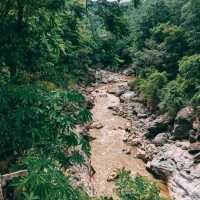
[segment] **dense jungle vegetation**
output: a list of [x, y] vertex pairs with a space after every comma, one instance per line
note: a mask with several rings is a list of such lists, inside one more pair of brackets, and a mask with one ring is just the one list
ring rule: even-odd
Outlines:
[[[130, 87], [138, 89], [145, 103], [151, 111], [160, 113], [169, 112], [172, 117], [185, 105], [193, 105], [198, 116], [200, 111], [200, 0], [135, 0], [126, 2], [99, 0], [95, 1], [85, 0], [0, 0], [0, 137], [0, 175], [24, 169], [28, 170], [28, 175], [9, 181], [4, 189], [4, 195], [7, 199], [34, 200], [38, 199], [45, 200], [81, 200], [90, 199], [82, 189], [72, 187], [69, 178], [64, 175], [65, 170], [74, 165], [83, 164], [87, 156], [90, 156], [90, 147], [88, 139], [76, 134], [74, 129], [78, 125], [84, 125], [92, 119], [85, 97], [78, 90], [79, 86], [83, 87], [94, 81], [94, 71], [99, 68], [119, 71], [131, 66], [135, 71], [137, 79], [130, 82]], [[126, 172], [121, 172], [120, 177], [117, 183], [120, 199], [125, 200], [133, 199], [138, 200], [157, 200], [161, 199], [157, 190], [154, 186], [142, 179], [131, 179]], [[141, 196], [144, 191], [146, 195]]]

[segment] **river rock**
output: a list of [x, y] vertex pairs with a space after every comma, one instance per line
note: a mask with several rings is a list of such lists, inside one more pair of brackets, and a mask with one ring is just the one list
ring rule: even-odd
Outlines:
[[200, 153], [200, 142], [198, 142], [190, 144], [189, 149], [188, 148], [189, 153], [193, 154]]
[[172, 198], [178, 200], [200, 200], [200, 164], [194, 164], [194, 159], [192, 155], [188, 153], [188, 151], [176, 146], [177, 145], [172, 143], [170, 144], [166, 144], [163, 146], [158, 148], [158, 153], [154, 156], [153, 160], [147, 163], [147, 168], [158, 177], [168, 181], [169, 186], [172, 194]]
[[144, 113], [138, 113], [137, 116], [139, 119], [143, 119], [148, 117], [148, 114]]
[[146, 134], [144, 135], [148, 138], [152, 139], [159, 133], [167, 131], [169, 129], [169, 125], [171, 120], [167, 114], [163, 115], [161, 115], [147, 125], [147, 130], [148, 130]]
[[123, 137], [123, 142], [127, 142], [130, 136], [130, 133], [126, 131]]
[[118, 173], [119, 169], [115, 169], [111, 172], [112, 173], [108, 175], [107, 180], [109, 182], [111, 182], [117, 179], [118, 177]]
[[120, 102], [131, 101], [133, 98], [137, 96], [137, 94], [133, 91], [128, 91], [126, 92], [120, 96]]
[[157, 146], [161, 146], [165, 144], [165, 142], [166, 144], [169, 138], [169, 133], [165, 132], [164, 133], [160, 133], [153, 139], [153, 143]]
[[126, 90], [127, 92], [128, 87], [126, 83], [124, 84], [122, 84], [113, 86], [106, 91], [110, 94], [113, 94], [118, 97], [124, 93]]
[[145, 116], [148, 112], [147, 108], [145, 108], [145, 106], [141, 103], [137, 102], [133, 102], [132, 107], [133, 112], [132, 110], [132, 112], [138, 116], [138, 115], [145, 114]]
[[189, 131], [189, 141], [192, 143], [196, 143], [194, 142], [200, 141], [200, 133], [199, 133], [192, 129], [192, 130]]
[[131, 67], [130, 67], [126, 69], [122, 72], [122, 74], [128, 76], [136, 74], [135, 73], [135, 66]]
[[189, 137], [189, 133], [190, 131], [193, 127], [193, 125], [194, 111], [192, 107], [188, 106], [179, 111], [175, 119], [174, 127], [172, 133], [174, 139], [188, 139]]
[[132, 146], [139, 146], [141, 144], [142, 140], [141, 138], [137, 137], [135, 139], [135, 135], [134, 138], [129, 137], [128, 140], [128, 144]]
[[144, 142], [143, 146], [143, 150], [144, 149], [146, 153], [146, 157], [148, 161], [152, 160], [155, 154], [157, 154], [158, 149], [157, 148], [154, 144], [145, 144]]
[[132, 151], [131, 152], [131, 148], [125, 148], [121, 150], [125, 153], [125, 154], [130, 155]]
[[94, 107], [95, 103], [95, 97], [91, 96], [87, 96], [86, 98], [87, 106], [88, 109], [92, 109]]
[[143, 160], [141, 161], [147, 162], [148, 161], [146, 156], [146, 152], [145, 151], [138, 148], [137, 147], [136, 158]]
[[200, 163], [200, 152], [198, 153], [194, 156], [194, 162], [195, 164]]
[[88, 128], [91, 129], [99, 129], [103, 128], [103, 124], [101, 122], [95, 121], [97, 122], [93, 122], [91, 125], [90, 124]]
[[189, 132], [189, 139], [191, 143], [196, 142], [200, 142], [200, 124], [199, 120], [195, 120], [193, 123], [193, 130], [192, 128]]

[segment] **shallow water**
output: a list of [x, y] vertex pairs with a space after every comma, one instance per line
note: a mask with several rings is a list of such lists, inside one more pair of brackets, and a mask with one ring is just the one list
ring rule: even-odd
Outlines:
[[95, 105], [92, 110], [94, 122], [95, 121], [101, 122], [103, 125], [103, 129], [91, 129], [90, 131], [91, 135], [97, 139], [91, 142], [91, 146], [92, 148], [91, 163], [94, 168], [96, 172], [90, 181], [92, 185], [95, 189], [97, 196], [104, 195], [112, 196], [116, 199], [118, 199], [116, 195], [115, 187], [113, 182], [107, 182], [107, 177], [112, 173], [114, 169], [119, 169], [124, 168], [131, 171], [132, 175], [137, 173], [148, 178], [156, 183], [160, 187], [162, 196], [169, 198], [169, 194], [167, 186], [163, 183], [153, 178], [151, 174], [146, 170], [143, 162], [135, 157], [136, 150], [131, 146], [131, 155], [127, 155], [121, 150], [129, 148], [123, 141], [123, 136], [125, 132], [125, 127], [130, 126], [130, 122], [126, 119], [112, 114], [112, 110], [107, 109], [110, 106], [115, 106], [119, 104], [119, 98], [113, 95], [107, 93], [108, 88], [112, 87], [116, 84], [119, 84], [120, 81], [126, 81], [126, 77], [120, 77], [122, 80], [119, 79], [118, 83], [111, 83], [100, 86], [91, 94], [95, 97]]

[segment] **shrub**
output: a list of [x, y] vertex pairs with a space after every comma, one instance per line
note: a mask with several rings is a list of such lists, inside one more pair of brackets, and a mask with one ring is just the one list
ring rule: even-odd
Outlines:
[[192, 105], [196, 108], [195, 110], [199, 119], [200, 119], [200, 88], [198, 92], [196, 92], [191, 101]]
[[[196, 54], [191, 56], [185, 57], [180, 61], [179, 66], [179, 71], [182, 77], [187, 80], [191, 82], [196, 87], [198, 87], [200, 84], [200, 54]], [[193, 92], [195, 91], [190, 91]]]
[[148, 79], [141, 79], [140, 84], [139, 82], [139, 87], [141, 94], [143, 98], [147, 104], [148, 107], [153, 110], [155, 109], [157, 105], [160, 101], [160, 97], [162, 89], [167, 82], [167, 79], [165, 74], [163, 71], [162, 73], [155, 70], [151, 73], [149, 75], [147, 78]]
[[129, 172], [123, 170], [119, 172], [119, 178], [116, 183], [118, 193], [121, 199], [122, 200], [164, 200], [164, 199], [160, 197], [159, 191], [157, 187], [153, 184], [151, 183], [143, 177], [137, 177], [135, 178], [131, 177]]
[[63, 170], [61, 170], [59, 164], [49, 157], [44, 154], [32, 152], [29, 152], [28, 156], [20, 161], [18, 167], [28, 169], [28, 175], [20, 178], [15, 178], [9, 185], [9, 190], [14, 189], [14, 198], [12, 195], [11, 199], [24, 200], [82, 200], [91, 200], [91, 198], [84, 192], [82, 188], [74, 188], [71, 184], [70, 177], [65, 175]]
[[175, 116], [175, 115], [183, 106], [186, 103], [186, 99], [185, 94], [184, 94], [180, 84], [178, 81], [174, 80], [174, 81], [169, 82], [165, 87], [162, 92], [162, 97], [160, 105], [159, 105], [161, 110], [165, 112], [168, 112], [170, 115]]
[[130, 90], [138, 90], [140, 79], [138, 78], [136, 78], [128, 82], [128, 87], [129, 85]]
[[[28, 84], [26, 85], [10, 85], [0, 88], [0, 127], [1, 137], [5, 139], [0, 141], [1, 151], [0, 156], [2, 160], [11, 155], [16, 155], [14, 156], [23, 155], [29, 148], [34, 148], [46, 151], [47, 154], [52, 152], [54, 155], [59, 155], [64, 158], [64, 150], [77, 145], [80, 144], [80, 138], [75, 134], [73, 130], [77, 124], [83, 124], [91, 119], [91, 115], [87, 109], [84, 97], [78, 93], [59, 90], [49, 91], [45, 87], [34, 84]], [[70, 159], [70, 152], [66, 157]]]

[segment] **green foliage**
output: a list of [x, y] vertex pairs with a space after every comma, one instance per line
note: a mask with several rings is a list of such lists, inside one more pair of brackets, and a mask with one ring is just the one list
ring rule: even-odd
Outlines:
[[[153, 99], [155, 104], [160, 103], [160, 111], [171, 113], [173, 116], [183, 106], [189, 104], [195, 104], [198, 108], [198, 94], [200, 82], [199, 83], [200, 78], [199, 74], [200, 70], [199, 57], [199, 34], [200, 30], [199, 9], [200, 4], [199, 4], [198, 0], [179, 0], [181, 1], [173, 0], [151, 0], [147, 1], [143, 1], [136, 14], [133, 13], [134, 9], [130, 8], [129, 11], [129, 15], [132, 15], [127, 19], [135, 19], [135, 22], [131, 24], [133, 31], [135, 44], [133, 46], [133, 61], [136, 66], [138, 76], [143, 78], [140, 82], [140, 90], [146, 102], [149, 98], [150, 100], [149, 104]], [[158, 87], [154, 86], [146, 72], [151, 70], [152, 66], [161, 73], [165, 74], [170, 83], [165, 82], [162, 87]]]
[[[61, 153], [67, 147], [74, 146], [79, 144], [79, 140], [73, 130], [77, 124], [83, 124], [87, 122], [92, 118], [86, 108], [86, 104], [82, 95], [74, 92], [68, 92], [60, 90], [53, 91], [49, 91], [44, 87], [33, 84], [26, 85], [17, 86], [9, 85], [1, 88], [0, 97], [0, 111], [1, 121], [0, 119], [1, 135], [4, 139], [0, 141], [2, 149], [1, 154], [1, 160], [14, 153], [21, 154], [23, 151], [32, 147], [42, 149], [49, 153], [53, 152], [57, 154]], [[66, 156], [70, 157], [70, 154]]]
[[154, 1], [144, 2], [143, 1], [143, 5], [148, 5], [146, 6], [142, 6], [140, 15], [137, 19], [136, 28], [135, 35], [136, 33], [136, 45], [139, 50], [140, 50], [144, 47], [145, 43], [145, 40], [150, 37], [150, 30], [154, 27], [158, 25], [160, 23], [164, 23], [168, 21], [170, 16], [168, 4], [167, 6], [166, 1], [162, 0], [152, 0]]
[[84, 27], [80, 23], [84, 14], [84, 7], [78, 0], [74, 0], [69, 2], [65, 0], [59, 0], [53, 1], [49, 0], [27, 1], [16, 1], [12, 3], [9, 1], [0, 1], [0, 10], [2, 11], [0, 21], [1, 25], [0, 30], [2, 34], [0, 38], [0, 64], [9, 67], [10, 69], [11, 78], [14, 79], [19, 70], [24, 70], [30, 73], [36, 73], [41, 79], [45, 79], [56, 82], [60, 84], [64, 84], [65, 73], [75, 73], [81, 70], [86, 71], [90, 61], [89, 62], [90, 49], [87, 45], [88, 39], [83, 33]]
[[121, 199], [122, 200], [164, 200], [164, 199], [160, 197], [159, 191], [157, 187], [153, 184], [149, 182], [149, 181], [142, 177], [136, 177], [134, 178], [130, 176], [129, 172], [123, 170], [119, 172], [119, 178], [116, 183], [118, 193]]
[[148, 77], [145, 79], [141, 79], [139, 84], [139, 88], [142, 96], [146, 103], [149, 108], [154, 110], [159, 102], [160, 102], [160, 98], [162, 89], [167, 82], [167, 79], [165, 73], [161, 73], [155, 70], [156, 71], [150, 71], [146, 76]]
[[106, 68], [110, 69], [115, 70], [124, 65], [130, 64], [132, 60], [131, 53], [129, 48], [133, 38], [130, 37], [130, 32], [129, 28], [130, 26], [124, 14], [126, 10], [126, 6], [116, 1], [108, 1], [100, 0], [98, 1], [92, 1], [89, 6], [90, 16], [91, 14], [90, 20], [92, 28], [93, 36], [95, 39], [95, 43], [93, 47], [94, 53], [93, 60], [94, 64], [99, 63], [97, 64], [101, 64]]
[[198, 119], [200, 119], [200, 90], [198, 90], [193, 97], [191, 101], [192, 104], [195, 108], [197, 115]]
[[137, 79], [134, 79], [128, 82], [128, 87], [129, 85], [130, 90], [134, 90], [132, 91], [137, 90], [139, 89], [138, 86], [139, 88], [140, 79], [136, 78]]
[[[0, 143], [1, 149], [0, 160], [12, 160], [7, 166], [15, 164], [18, 169], [28, 169], [28, 176], [16, 180], [13, 187], [19, 200], [47, 199], [55, 199], [86, 200], [90, 199], [83, 191], [72, 187], [68, 178], [64, 176], [63, 169], [75, 164], [82, 164], [86, 155], [90, 155], [90, 147], [87, 139], [75, 133], [75, 127], [88, 122], [91, 118], [84, 97], [77, 92], [70, 90], [77, 84], [88, 83], [93, 80], [91, 67], [99, 64], [105, 68], [117, 70], [122, 66], [133, 64], [137, 67], [137, 79], [129, 83], [132, 90], [139, 89], [140, 93], [148, 107], [153, 111], [159, 104], [160, 111], [167, 112], [174, 116], [179, 109], [188, 104], [194, 105], [196, 110], [200, 110], [200, 41], [199, 37], [200, 29], [200, 5], [198, 0], [134, 0], [127, 2], [100, 0], [94, 1], [70, 0], [18, 0], [14, 1], [8, 0], [0, 0], [0, 130], [1, 138]], [[120, 172], [120, 178], [117, 184], [120, 197], [126, 199], [161, 200], [157, 188], [140, 177], [133, 179], [125, 172]]]
[[182, 57], [184, 58], [180, 61], [179, 68], [180, 75], [186, 80], [190, 81], [196, 88], [200, 86], [200, 54], [197, 54], [195, 55], [190, 56], [186, 57]]
[[124, 17], [122, 8], [120, 4], [116, 1], [111, 2], [111, 1], [98, 0], [97, 3], [97, 10], [96, 14], [100, 16], [103, 20], [105, 27], [106, 31], [110, 32], [115, 35], [118, 39], [129, 34], [129, 30], [127, 24], [127, 23]]
[[162, 102], [160, 103], [160, 107], [162, 111], [167, 112], [172, 116], [176, 116], [174, 115], [185, 105], [186, 101], [185, 95], [181, 87], [181, 85], [178, 81], [174, 80], [174, 81], [169, 82], [165, 87], [162, 92]]
[[21, 178], [16, 178], [9, 186], [10, 188], [15, 187], [15, 196], [17, 200], [35, 200], [39, 199], [48, 200], [90, 200], [89, 196], [80, 188], [74, 189], [71, 185], [70, 181], [70, 177], [65, 176], [63, 171], [60, 170], [59, 164], [50, 158], [47, 158], [45, 154], [36, 154], [31, 153], [22, 161], [20, 165], [28, 170], [28, 175]]
[[101, 38], [101, 41], [100, 41], [96, 50], [96, 60], [95, 62], [103, 64], [103, 65], [105, 68], [114, 69], [119, 69], [121, 65], [130, 64], [131, 62], [131, 57], [130, 52], [128, 48], [129, 41], [128, 41], [125, 39], [117, 39], [111, 35], [110, 36], [104, 37]]
[[163, 23], [156, 26], [150, 30], [151, 36], [148, 40], [146, 38], [144, 50], [136, 52], [135, 56], [137, 57], [137, 65], [138, 65], [142, 68], [147, 68], [153, 66], [158, 70], [162, 72], [162, 71], [166, 71], [169, 78], [171, 79], [175, 78], [178, 71], [178, 61], [181, 56], [182, 56], [186, 46], [184, 38], [184, 33], [182, 28], [177, 26], [171, 25], [167, 23]]
[[186, 36], [189, 47], [189, 51], [194, 54], [196, 53], [200, 53], [200, 18], [199, 20], [200, 12], [200, 5], [198, 0], [189, 0], [183, 5], [182, 10], [182, 15], [181, 17], [182, 23], [181, 23], [185, 30], [185, 36]]

